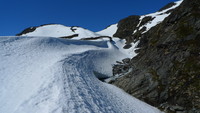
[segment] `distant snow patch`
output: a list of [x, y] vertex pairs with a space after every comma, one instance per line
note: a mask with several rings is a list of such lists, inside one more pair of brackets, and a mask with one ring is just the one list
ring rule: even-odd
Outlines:
[[74, 38], [71, 39], [77, 39], [88, 38], [100, 36], [98, 34], [91, 31], [90, 30], [79, 27], [68, 27], [63, 25], [57, 24], [53, 24], [51, 25], [46, 25], [38, 27], [32, 32], [27, 33], [20, 36], [32, 36], [53, 37], [64, 37], [71, 36], [77, 34], [78, 34], [78, 36]]

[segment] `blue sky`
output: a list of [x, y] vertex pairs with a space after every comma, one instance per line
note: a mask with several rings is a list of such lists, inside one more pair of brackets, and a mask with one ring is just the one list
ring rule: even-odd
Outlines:
[[178, 0], [97, 0], [99, 1], [91, 0], [0, 0], [0, 36], [11, 36], [16, 34], [28, 27], [42, 25], [42, 24], [57, 23], [62, 24], [68, 26], [80, 26], [89, 29], [93, 31], [98, 31], [103, 29], [111, 24], [117, 23], [119, 20], [131, 15], [142, 15], [150, 13], [155, 12], [168, 3]]

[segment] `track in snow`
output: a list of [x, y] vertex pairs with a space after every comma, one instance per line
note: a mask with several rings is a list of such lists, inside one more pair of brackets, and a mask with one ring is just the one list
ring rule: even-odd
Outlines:
[[1, 37], [0, 40], [0, 61], [0, 112], [3, 113], [148, 113], [159, 113], [160, 111], [153, 107], [132, 97], [116, 87], [102, 82], [97, 79], [94, 74], [94, 71], [107, 75], [112, 74], [111, 69], [112, 68], [111, 64], [124, 57], [124, 54], [120, 52], [116, 46], [109, 42], [104, 41], [96, 42], [73, 40], [68, 40], [44, 37]]

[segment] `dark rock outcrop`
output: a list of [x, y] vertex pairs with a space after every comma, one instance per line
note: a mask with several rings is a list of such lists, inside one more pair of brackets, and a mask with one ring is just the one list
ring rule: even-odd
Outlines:
[[37, 28], [48, 25], [57, 25], [55, 24], [43, 24], [43, 25], [31, 27], [27, 28], [20, 33], [16, 34], [16, 36], [21, 36], [21, 35], [29, 33], [35, 31]]
[[83, 38], [80, 40], [96, 40], [106, 38], [110, 40], [108, 41], [112, 41], [112, 38], [109, 36], [97, 36], [99, 37], [95, 37]]
[[79, 34], [72, 34], [74, 35], [60, 37], [58, 38], [62, 38], [69, 39], [74, 38], [79, 36]]
[[139, 22], [139, 20], [140, 16], [138, 16], [132, 15], [134, 16], [130, 16], [120, 21], [119, 21], [118, 25], [118, 29], [116, 33], [112, 36], [117, 37], [123, 38], [122, 37], [126, 39], [126, 40], [130, 39], [128, 37], [132, 35], [134, 30], [136, 29]]
[[[139, 16], [133, 15], [119, 21], [118, 26], [118, 28], [116, 32], [113, 36], [115, 37], [119, 37], [125, 39], [126, 39], [127, 43], [126, 41], [127, 47], [130, 43], [138, 41], [143, 35], [143, 32], [146, 31], [146, 27], [141, 27], [149, 23], [151, 23], [154, 18], [154, 17], [148, 15], [144, 15], [144, 18], [143, 16], [141, 20], [141, 16]], [[160, 14], [161, 15], [166, 14], [167, 12], [167, 14], [171, 13], [174, 9], [169, 10], [162, 12], [161, 11], [168, 9], [177, 4], [173, 3], [169, 3], [169, 4], [159, 10]]]
[[113, 70], [113, 74], [114, 76], [119, 75], [117, 76], [123, 75], [128, 72], [131, 68], [130, 61], [132, 60], [128, 58], [124, 59], [123, 58], [122, 62], [117, 61], [117, 64], [113, 65], [113, 69], [112, 72]]
[[159, 11], [162, 11], [171, 7], [176, 4], [173, 2], [171, 3], [170, 3], [160, 9]]
[[[169, 113], [183, 112], [188, 113], [200, 113], [200, 0], [184, 0], [182, 4], [172, 12], [170, 16], [165, 19], [162, 23], [152, 28], [147, 32], [143, 34], [139, 34], [141, 38], [139, 46], [138, 55], [131, 60], [130, 64], [132, 69], [131, 73], [119, 78], [112, 83], [119, 87], [123, 89], [130, 94], [140, 99]], [[128, 32], [124, 32], [117, 36], [124, 36], [129, 41], [133, 41], [137, 37]], [[122, 28], [121, 32], [126, 31], [133, 31], [133, 29], [126, 28]], [[133, 22], [132, 25], [136, 25], [138, 21], [138, 17], [136, 15], [136, 23]]]
[[17, 36], [21, 36], [21, 35], [29, 33], [35, 31], [37, 27], [30, 27], [28, 28], [27, 28], [20, 33], [18, 34], [15, 35]]

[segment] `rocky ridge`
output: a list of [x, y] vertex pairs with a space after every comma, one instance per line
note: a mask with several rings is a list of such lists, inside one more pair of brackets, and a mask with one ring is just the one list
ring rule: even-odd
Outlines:
[[[187, 0], [184, 0], [180, 6], [175, 9], [171, 9], [166, 12], [171, 14], [163, 20], [164, 21], [157, 25], [153, 27], [147, 31], [145, 27], [141, 28], [140, 26], [147, 22], [153, 19], [147, 16], [140, 21], [141, 17], [137, 16], [131, 16], [127, 18], [120, 21], [117, 32], [114, 36], [118, 37], [122, 37], [126, 39], [128, 44], [132, 42], [140, 40], [138, 47], [140, 48], [137, 51], [138, 55], [136, 57], [132, 58], [130, 63], [132, 70], [127, 74], [126, 74], [112, 82], [115, 85], [121, 88], [130, 94], [154, 106], [156, 106], [168, 113], [176, 113], [180, 112], [191, 113], [196, 113], [200, 112], [200, 48], [200, 11], [200, 1], [196, 0], [191, 1]], [[167, 6], [174, 6], [172, 4]], [[138, 24], [139, 20], [140, 22], [139, 27]], [[163, 8], [162, 11], [167, 9]]]

